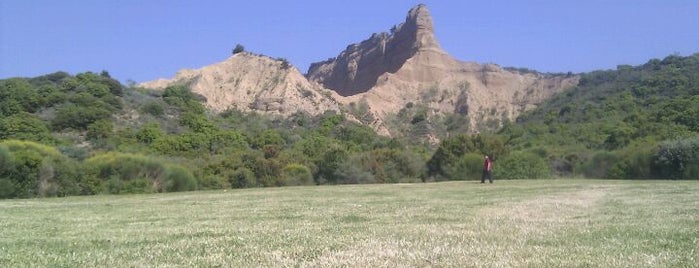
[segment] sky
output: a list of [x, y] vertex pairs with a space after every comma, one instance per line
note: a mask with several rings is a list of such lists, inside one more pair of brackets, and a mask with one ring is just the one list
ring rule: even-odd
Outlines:
[[249, 51], [275, 57], [285, 58], [305, 73], [311, 63], [336, 56], [349, 45], [369, 38], [372, 33], [387, 32], [391, 27], [404, 21], [408, 10], [419, 3], [426, 4], [433, 18], [436, 37], [444, 50], [459, 60], [498, 64], [507, 67], [522, 67], [544, 72], [585, 72], [602, 69], [612, 69], [621, 64], [640, 65], [651, 59], [675, 55], [687, 56], [699, 52], [699, 0], [548, 0], [514, 1], [490, 0], [436, 1], [364, 0], [342, 1], [329, 0], [283, 1], [257, 0], [253, 1], [171, 0], [1, 0], [0, 5], [0, 79], [12, 77], [33, 77], [58, 71], [71, 73], [108, 71], [112, 77], [126, 83], [173, 77], [179, 69], [198, 68], [225, 60], [237, 43]]

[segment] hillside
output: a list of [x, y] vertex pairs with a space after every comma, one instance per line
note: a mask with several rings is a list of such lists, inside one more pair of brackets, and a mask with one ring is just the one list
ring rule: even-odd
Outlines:
[[522, 131], [522, 135], [512, 141], [520, 146], [576, 146], [587, 149], [601, 149], [614, 150], [638, 143], [648, 143], [691, 136], [699, 133], [699, 53], [687, 57], [669, 56], [662, 60], [654, 59], [640, 66], [619, 65], [616, 70], [596, 71], [582, 74], [579, 85], [557, 95], [537, 108], [519, 117], [514, 125], [504, 131]]
[[371, 127], [382, 135], [400, 138], [418, 137], [421, 141], [435, 143], [453, 133], [465, 131], [471, 133], [494, 130], [558, 92], [577, 84], [578, 76], [571, 74], [544, 74], [530, 71], [522, 72], [492, 64], [481, 64], [456, 60], [443, 50], [436, 39], [431, 16], [426, 6], [418, 5], [409, 11], [404, 22], [393, 27], [389, 33], [376, 33], [366, 40], [350, 45], [335, 58], [312, 64], [305, 77], [286, 61], [248, 53], [235, 54], [225, 61], [193, 70], [182, 70], [171, 79], [163, 79], [142, 83], [141, 87], [157, 89], [176, 84], [185, 85], [206, 99], [206, 106], [217, 113], [231, 109], [244, 112], [257, 112], [288, 116], [297, 112], [317, 115], [329, 110], [338, 111]]
[[205, 98], [206, 107], [216, 112], [221, 112], [232, 109], [244, 112], [255, 111], [288, 116], [297, 112], [303, 112], [313, 115], [321, 114], [327, 111], [339, 111], [339, 105], [331, 96], [330, 92], [317, 85], [310, 83], [298, 70], [283, 59], [274, 59], [264, 56], [241, 52], [233, 55], [224, 61], [194, 70], [180, 70], [173, 79], [163, 79], [142, 83], [142, 87], [162, 90], [168, 86], [175, 85], [184, 85], [190, 88], [193, 92], [201, 95]]
[[[493, 64], [481, 64], [456, 60], [441, 48], [435, 36], [435, 30], [429, 10], [423, 5], [418, 5], [409, 11], [405, 22], [393, 27], [390, 33], [378, 33], [359, 43], [350, 45], [336, 57], [310, 66], [307, 76], [309, 80], [317, 82], [345, 97], [337, 100], [346, 104], [366, 103], [372, 120], [366, 122], [375, 125], [386, 125], [393, 135], [399, 136], [406, 132], [421, 133], [410, 130], [422, 127], [422, 134], [442, 138], [449, 134], [450, 130], [465, 131], [472, 133], [496, 129], [506, 122], [512, 120], [522, 112], [530, 109], [554, 94], [577, 84], [578, 77], [574, 75], [555, 75], [532, 72], [520, 72]], [[442, 129], [449, 117], [455, 117], [461, 126]], [[414, 126], [404, 129], [404, 125], [411, 122]]]
[[370, 128], [333, 111], [314, 116], [304, 113], [296, 113], [289, 116], [238, 112], [234, 109], [217, 114], [205, 108], [205, 98], [180, 85], [169, 86], [161, 90], [125, 87], [104, 72], [72, 75], [61, 72], [34, 78], [13, 78], [0, 81], [0, 198], [183, 191], [188, 190], [322, 184], [411, 182], [445, 180], [479, 179], [483, 155], [488, 154], [495, 158], [495, 179], [547, 178], [553, 176], [582, 176], [594, 178], [614, 178], [695, 179], [699, 177], [699, 150], [697, 82], [699, 77], [697, 54], [689, 57], [672, 56], [636, 67], [620, 66], [618, 70], [593, 72], [582, 75], [580, 85], [555, 96], [552, 101], [520, 117], [516, 123], [508, 124], [496, 134], [469, 134], [463, 131], [442, 140], [437, 148], [422, 142], [419, 135], [406, 131], [404, 139], [382, 137]]
[[[697, 178], [699, 174], [699, 96], [699, 53], [686, 57], [672, 55], [661, 60], [653, 59], [640, 66], [621, 65], [615, 70], [598, 71], [582, 74], [579, 85], [559, 94], [539, 107], [519, 117], [516, 122], [505, 127], [498, 133], [507, 137], [509, 146], [516, 150], [532, 150], [547, 158], [554, 169], [563, 174], [580, 174], [590, 177], [619, 178]], [[659, 170], [657, 166], [670, 162], [671, 170]]]

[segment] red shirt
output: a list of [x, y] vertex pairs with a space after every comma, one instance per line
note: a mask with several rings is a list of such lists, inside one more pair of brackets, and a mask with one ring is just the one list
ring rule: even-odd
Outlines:
[[488, 157], [487, 159], [485, 159], [483, 168], [485, 169], [483, 170], [491, 171], [492, 167], [492, 163], [490, 159]]

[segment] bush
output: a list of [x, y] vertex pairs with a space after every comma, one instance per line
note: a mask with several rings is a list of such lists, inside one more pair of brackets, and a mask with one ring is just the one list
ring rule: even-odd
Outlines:
[[0, 195], [5, 198], [14, 197], [27, 198], [41, 196], [58, 196], [82, 194], [81, 184], [83, 177], [80, 172], [81, 168], [78, 163], [62, 155], [59, 151], [52, 147], [29, 141], [7, 140], [0, 143], [0, 180], [3, 180], [2, 184], [7, 187]]
[[480, 180], [482, 174], [483, 164], [484, 160], [482, 155], [473, 153], [468, 153], [458, 159], [455, 164], [451, 165], [444, 166], [444, 172], [447, 178], [451, 180]]
[[626, 177], [619, 172], [624, 169], [623, 164], [619, 164], [621, 161], [620, 157], [616, 154], [612, 152], [605, 151], [601, 151], [593, 155], [592, 158], [585, 163], [582, 168], [583, 174], [584, 176], [589, 178], [610, 179], [621, 179]]
[[518, 152], [514, 152], [498, 161], [493, 163], [493, 169], [494, 177], [506, 179], [534, 179], [549, 178], [551, 174], [550, 168], [544, 159], [533, 153], [520, 151]]
[[494, 161], [498, 161], [501, 155], [506, 155], [509, 150], [500, 136], [495, 136], [473, 135], [460, 134], [442, 141], [438, 149], [427, 163], [428, 173], [429, 176], [435, 176], [445, 178], [449, 178], [453, 176], [460, 176], [457, 174], [450, 174], [448, 169], [456, 167], [461, 158], [467, 153], [471, 153], [485, 155], [489, 155]]
[[230, 178], [230, 183], [233, 188], [240, 188], [257, 187], [257, 182], [254, 173], [250, 169], [243, 167], [244, 168], [239, 168], [235, 170]]
[[388, 183], [411, 182], [420, 182], [424, 177], [425, 169], [424, 160], [420, 155], [407, 151], [392, 149], [378, 149], [366, 152], [355, 153], [339, 165], [335, 172], [335, 176], [338, 180], [338, 183]]
[[146, 144], [150, 144], [164, 135], [158, 123], [151, 123], [143, 126], [136, 134], [136, 136], [137, 140], [141, 142]]
[[61, 130], [71, 128], [73, 129], [84, 130], [91, 124], [101, 119], [107, 119], [111, 117], [112, 111], [104, 105], [81, 106], [74, 104], [67, 104], [57, 109], [55, 118], [51, 122], [54, 129], [57, 130]]
[[654, 176], [661, 179], [699, 179], [699, 136], [673, 141], [664, 142], [652, 158], [651, 171]]
[[288, 186], [311, 185], [313, 184], [313, 178], [311, 172], [309, 168], [303, 165], [299, 164], [289, 164], [283, 168], [281, 172], [283, 184]]
[[35, 115], [24, 112], [22, 112], [3, 118], [0, 117], [0, 139], [14, 139], [27, 140], [50, 144], [56, 144], [56, 139], [52, 137], [52, 136], [47, 124]]
[[88, 139], [95, 140], [104, 139], [109, 137], [112, 133], [114, 128], [113, 124], [111, 120], [106, 120], [102, 119], [95, 122], [87, 126], [87, 135]]
[[104, 185], [103, 189], [108, 193], [116, 194], [123, 193], [147, 193], [177, 191], [186, 191], [196, 189], [196, 181], [192, 174], [187, 170], [181, 167], [166, 164], [164, 161], [141, 155], [118, 153], [113, 152], [95, 156], [85, 161], [88, 168], [88, 176], [99, 179]]
[[158, 117], [163, 115], [164, 113], [164, 109], [163, 105], [159, 102], [155, 101], [151, 101], [149, 102], [144, 104], [140, 109], [141, 113], [149, 114]]
[[205, 190], [222, 189], [231, 188], [232, 186], [228, 179], [220, 176], [212, 175], [207, 175], [202, 177], [201, 178], [198, 184], [200, 189]]
[[189, 191], [196, 190], [197, 186], [197, 182], [191, 172], [186, 169], [179, 166], [173, 166], [171, 165], [167, 167], [167, 191], [172, 192]]
[[355, 164], [354, 161], [347, 161], [341, 164], [335, 172], [336, 182], [340, 184], [362, 184], [377, 183], [373, 173]]
[[0, 176], [0, 199], [10, 198], [14, 197], [15, 189], [14, 184], [10, 179], [6, 178], [1, 178]]

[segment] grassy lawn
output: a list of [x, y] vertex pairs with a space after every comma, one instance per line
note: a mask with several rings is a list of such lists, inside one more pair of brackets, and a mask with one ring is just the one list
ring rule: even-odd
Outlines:
[[49, 266], [74, 267], [152, 267], [156, 266], [293, 267], [471, 267], [699, 267], [699, 181], [530, 180], [526, 181], [496, 181], [494, 185], [471, 182], [453, 182], [418, 184], [298, 187], [143, 195], [74, 197], [24, 200], [0, 200], [0, 267], [26, 267]]

